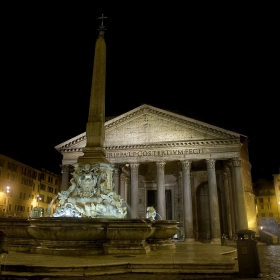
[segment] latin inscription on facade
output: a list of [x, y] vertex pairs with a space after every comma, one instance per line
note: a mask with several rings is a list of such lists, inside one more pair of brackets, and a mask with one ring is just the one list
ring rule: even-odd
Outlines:
[[176, 149], [171, 149], [173, 150], [168, 150], [150, 151], [152, 150], [144, 151], [139, 151], [115, 152], [107, 152], [106, 155], [107, 158], [126, 157], [136, 157], [159, 156], [170, 156], [177, 155], [196, 154], [200, 154], [204, 153], [204, 149], [184, 149], [180, 150]]

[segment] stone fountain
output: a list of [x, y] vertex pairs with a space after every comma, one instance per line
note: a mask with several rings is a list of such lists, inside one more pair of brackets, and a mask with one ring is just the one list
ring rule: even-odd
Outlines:
[[68, 190], [60, 192], [53, 200], [54, 202], [57, 198], [59, 202], [52, 217], [80, 217], [103, 218], [125, 218], [127, 211], [123, 198], [113, 190], [112, 173], [113, 168], [107, 163], [100, 162], [98, 163], [91, 163], [81, 164], [77, 163], [73, 165], [75, 171], [71, 174], [72, 178], [70, 181], [71, 185]]
[[68, 190], [62, 191], [52, 200], [57, 202], [57, 206], [52, 216], [29, 219], [30, 224], [27, 228], [28, 233], [37, 241], [36, 245], [31, 248], [31, 253], [38, 253], [60, 255], [84, 255], [130, 253], [131, 254], [143, 254], [148, 253], [151, 249], [146, 240], [155, 230], [151, 219], [126, 219], [127, 211], [123, 198], [113, 190], [112, 175], [112, 168], [109, 163], [100, 162], [96, 163], [77, 163], [73, 165], [74, 169]]
[[[86, 127], [87, 142], [82, 156], [78, 158], [77, 163], [73, 164], [73, 171], [69, 188], [58, 193], [51, 204], [56, 205], [54, 213], [47, 217], [33, 217], [21, 224], [21, 234], [26, 244], [26, 252], [59, 255], [85, 255], [108, 254], [145, 254], [154, 249], [165, 248], [175, 248], [170, 238], [178, 232], [178, 221], [155, 220], [149, 216], [143, 219], [127, 219], [127, 207], [122, 197], [114, 191], [113, 176], [113, 169], [105, 156], [104, 144], [105, 134], [105, 82], [106, 48], [104, 37], [103, 15], [102, 14], [99, 37], [96, 42], [88, 121]], [[9, 240], [9, 233], [1, 228]], [[16, 226], [16, 220], [13, 225]]]

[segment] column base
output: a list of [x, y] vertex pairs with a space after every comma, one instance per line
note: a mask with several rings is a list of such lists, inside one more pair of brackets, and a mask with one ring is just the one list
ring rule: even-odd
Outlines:
[[193, 238], [185, 238], [184, 241], [186, 243], [192, 244], [197, 243], [199, 243]]
[[211, 244], [217, 244], [221, 245], [221, 239], [219, 238], [212, 238], [211, 240]]

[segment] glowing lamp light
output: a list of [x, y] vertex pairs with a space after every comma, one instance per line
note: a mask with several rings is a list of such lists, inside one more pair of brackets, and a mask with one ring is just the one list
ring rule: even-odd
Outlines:
[[10, 186], [6, 186], [6, 193], [10, 193]]

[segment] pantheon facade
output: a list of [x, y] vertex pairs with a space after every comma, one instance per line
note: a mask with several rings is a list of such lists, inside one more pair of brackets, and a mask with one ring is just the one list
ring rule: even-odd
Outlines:
[[[128, 112], [105, 122], [105, 142], [106, 158], [114, 168], [113, 178], [115, 191], [123, 197], [127, 204], [128, 208], [133, 205], [136, 216], [131, 218], [145, 218], [147, 206], [154, 206], [157, 213], [156, 219], [178, 220], [179, 224], [178, 238], [186, 240], [207, 240], [219, 242], [222, 234], [227, 235], [230, 239], [234, 238], [238, 230], [249, 229], [257, 232], [255, 204], [251, 176], [251, 166], [249, 160], [247, 137], [188, 117], [148, 105], [144, 104]], [[82, 133], [56, 146], [55, 149], [63, 155], [62, 164], [62, 190], [68, 189], [72, 170], [72, 164], [76, 163], [78, 158], [83, 155], [82, 151], [86, 144], [86, 133]]]

